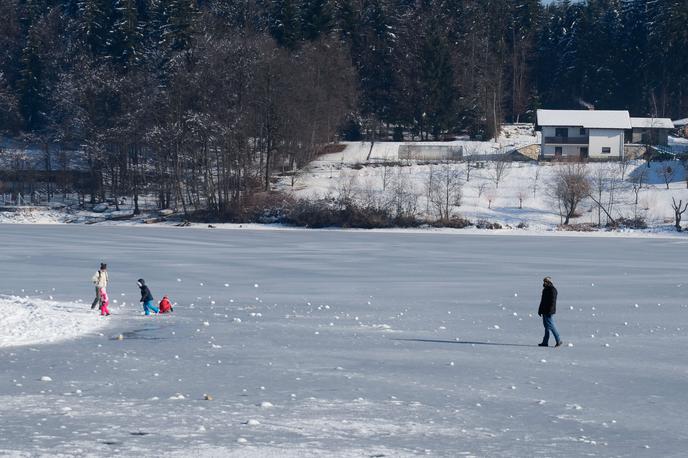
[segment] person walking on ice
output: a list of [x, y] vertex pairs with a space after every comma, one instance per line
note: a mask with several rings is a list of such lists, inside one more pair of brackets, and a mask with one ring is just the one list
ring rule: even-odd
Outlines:
[[104, 263], [100, 263], [100, 269], [92, 276], [92, 281], [95, 286], [95, 292], [96, 296], [92, 304], [91, 309], [95, 309], [96, 305], [98, 305], [100, 310], [102, 306], [101, 290], [107, 288], [108, 282], [108, 278], [107, 265]]
[[140, 289], [141, 293], [141, 297], [140, 302], [142, 302], [145, 315], [150, 315], [150, 312], [159, 313], [159, 309], [153, 305], [154, 299], [148, 287], [143, 279], [138, 279], [137, 283]]
[[543, 288], [541, 300], [538, 311], [538, 315], [542, 317], [545, 330], [545, 333], [542, 342], [538, 345], [544, 348], [548, 346], [550, 331], [552, 332], [556, 342], [555, 347], [558, 347], [562, 345], [562, 341], [553, 321], [553, 316], [556, 312], [557, 290], [554, 286], [550, 277], [545, 277], [543, 280]]

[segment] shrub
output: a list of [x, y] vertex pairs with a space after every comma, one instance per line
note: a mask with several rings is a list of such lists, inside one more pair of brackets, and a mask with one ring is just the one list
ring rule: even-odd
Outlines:
[[616, 228], [642, 229], [646, 229], [648, 227], [645, 218], [641, 216], [637, 216], [633, 218], [629, 218], [621, 217], [617, 219], [615, 224], [608, 223], [607, 227]]
[[502, 225], [500, 223], [487, 221], [488, 220], [481, 219], [476, 222], [476, 227], [480, 229], [488, 229], [492, 230], [497, 229], [502, 229]]
[[426, 223], [433, 227], [441, 228], [443, 227], [460, 229], [468, 227], [472, 225], [472, 224], [469, 220], [459, 216], [455, 216], [447, 220], [437, 220]]
[[417, 227], [425, 223], [411, 215], [394, 216], [386, 209], [362, 206], [353, 202], [349, 202], [342, 206], [332, 199], [304, 200], [295, 201], [281, 213], [279, 221], [284, 224], [302, 227], [317, 228], [333, 227], [350, 228], [361, 228], [365, 229], [399, 227]]
[[594, 224], [590, 223], [578, 223], [580, 224], [558, 225], [558, 229], [563, 231], [580, 232], [593, 232], [596, 228]]

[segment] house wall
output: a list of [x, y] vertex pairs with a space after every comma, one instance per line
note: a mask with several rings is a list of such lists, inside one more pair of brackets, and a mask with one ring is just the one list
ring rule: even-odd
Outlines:
[[562, 156], [569, 157], [580, 157], [580, 146], [575, 145], [546, 145], [542, 147], [542, 154], [546, 157], [555, 157], [555, 147], [560, 146], [562, 149]]
[[645, 143], [644, 134], [649, 134], [652, 143], [656, 143], [658, 145], [668, 145], [668, 140], [669, 130], [665, 129], [639, 128], [632, 128], [632, 135], [631, 142], [641, 144]]
[[[542, 126], [542, 133], [543, 143], [545, 137], [552, 137], [556, 136], [556, 129], [563, 128], [565, 127], [558, 127]], [[581, 134], [580, 131], [581, 127], [567, 127], [568, 131], [568, 137], [580, 137], [588, 135], [586, 134]]]
[[[613, 157], [617, 158], [622, 157], [624, 140], [624, 131], [621, 129], [590, 129], [589, 144], [589, 157], [594, 158], [601, 159]], [[602, 147], [610, 147], [610, 153], [602, 153]]]
[[556, 137], [556, 129], [566, 128], [568, 132], [568, 138], [574, 138], [585, 137], [589, 135], [589, 130], [586, 130], [584, 134], [581, 134], [581, 126], [567, 127], [562, 127], [542, 126], [541, 145], [541, 155], [544, 157], [554, 157], [556, 153], [556, 148], [559, 147], [562, 149], [562, 157], [571, 157], [580, 158], [581, 154], [580, 150], [582, 145], [551, 145], [545, 143], [546, 137]]
[[[580, 127], [567, 127], [569, 138], [574, 137], [588, 137], [588, 157], [596, 159], [619, 158], [623, 156], [624, 134], [624, 129], [587, 129], [585, 134], [580, 134]], [[555, 157], [556, 147], [561, 147], [563, 157], [581, 157], [581, 145], [551, 145], [545, 143], [547, 137], [556, 137], [556, 127], [542, 126], [542, 140], [541, 149], [543, 157]], [[603, 153], [601, 149], [606, 147], [610, 148], [610, 153]]]

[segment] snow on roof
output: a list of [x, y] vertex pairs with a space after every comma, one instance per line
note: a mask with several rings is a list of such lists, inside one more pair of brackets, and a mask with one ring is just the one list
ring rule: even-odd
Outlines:
[[541, 126], [561, 126], [609, 129], [631, 129], [630, 115], [628, 111], [614, 110], [549, 110], [539, 109], [537, 112], [537, 124]]
[[668, 118], [647, 118], [631, 117], [631, 124], [633, 128], [651, 128], [674, 129], [674, 123]]
[[673, 125], [676, 127], [679, 127], [688, 125], [688, 118], [683, 118], [685, 119], [681, 119], [673, 121]]

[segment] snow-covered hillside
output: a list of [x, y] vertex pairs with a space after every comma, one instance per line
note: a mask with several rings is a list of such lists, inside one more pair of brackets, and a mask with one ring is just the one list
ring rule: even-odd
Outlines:
[[[686, 389], [688, 321], [684, 264], [686, 241], [679, 239], [568, 237], [521, 237], [328, 231], [224, 231], [200, 228], [1, 225], [3, 273], [0, 277], [0, 294], [30, 297], [1, 303], [3, 316], [32, 304], [54, 308], [68, 322], [73, 313], [97, 319], [87, 303], [93, 294], [90, 276], [102, 258], [110, 265], [110, 297], [121, 299], [103, 329], [49, 344], [0, 347], [0, 456], [351, 457], [462, 456], [518, 457], [531, 456], [684, 457], [688, 426]], [[539, 348], [543, 325], [536, 313], [543, 275], [551, 275], [559, 291], [557, 324], [567, 347]], [[166, 293], [177, 305], [172, 316], [140, 316], [136, 279], [144, 276], [156, 298]]]
[[[324, 155], [300, 171], [293, 182], [291, 177], [281, 178], [278, 188], [301, 198], [312, 199], [327, 196], [337, 196], [343, 186], [351, 188], [364, 199], [389, 193], [389, 183], [402, 180], [418, 198], [418, 213], [433, 217], [427, 198], [427, 189], [431, 174], [446, 168], [454, 170], [461, 177], [462, 195], [460, 205], [454, 207], [453, 212], [474, 221], [486, 220], [512, 226], [527, 225], [530, 230], [550, 230], [562, 223], [557, 201], [552, 196], [552, 183], [560, 165], [553, 163], [513, 162], [506, 167], [498, 184], [495, 177], [495, 161], [480, 160], [481, 155], [493, 154], [500, 148], [500, 143], [478, 142], [466, 142], [479, 160], [470, 165], [470, 176], [465, 163], [433, 164], [420, 161], [398, 161], [397, 151], [400, 143], [374, 143], [372, 151], [370, 142], [345, 143], [341, 152]], [[673, 220], [672, 197], [687, 202], [688, 196], [683, 166], [679, 161], [653, 162], [650, 168], [642, 161], [631, 161], [624, 171], [619, 163], [590, 163], [586, 167], [591, 180], [603, 180], [603, 189], [602, 198], [607, 204], [612, 200], [611, 212], [612, 218], [642, 216], [653, 230], [669, 228]], [[597, 206], [592, 199], [585, 199], [572, 223], [606, 223], [606, 217], [598, 215]], [[508, 137], [516, 143], [527, 144], [537, 138], [515, 132]], [[642, 177], [637, 204], [634, 182], [641, 173]], [[671, 166], [668, 190], [662, 171]]]

